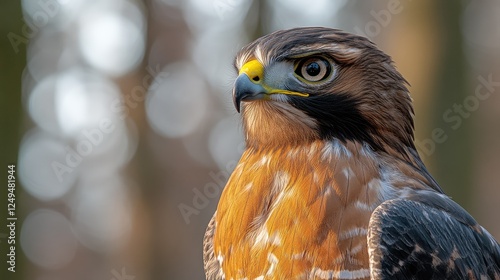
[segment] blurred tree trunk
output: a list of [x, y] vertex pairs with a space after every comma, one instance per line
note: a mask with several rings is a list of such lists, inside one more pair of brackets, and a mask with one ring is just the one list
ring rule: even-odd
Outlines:
[[[138, 172], [138, 182], [143, 192], [150, 220], [150, 242], [148, 243], [150, 279], [203, 279], [202, 246], [203, 233], [207, 223], [200, 227], [195, 223], [186, 224], [178, 208], [179, 202], [191, 202], [193, 198], [192, 188], [202, 188], [209, 179], [192, 174], [208, 174], [209, 170], [192, 161], [180, 139], [173, 139], [165, 138], [155, 133], [148, 124], [145, 118], [146, 99], [136, 119], [138, 125], [140, 138], [138, 150], [131, 169], [135, 168]], [[162, 68], [171, 63], [189, 60], [192, 35], [180, 7], [176, 5], [174, 0], [171, 5], [167, 2], [145, 0], [148, 10], [148, 38], [145, 61], [153, 69]], [[152, 48], [155, 43], [160, 52], [153, 52]], [[210, 212], [209, 208], [202, 211]], [[171, 94], [169, 91], [161, 94]]]
[[[498, 18], [498, 11], [500, 11], [500, 1], [472, 1], [467, 5], [468, 12], [473, 14], [468, 14], [469, 18], [479, 15], [483, 17], [481, 21], [469, 22], [465, 32], [469, 32], [467, 40], [470, 55], [479, 73], [471, 78], [471, 94], [475, 93], [477, 88], [481, 87], [479, 91], [482, 95], [489, 95], [485, 100], [480, 101], [479, 107], [472, 120], [476, 128], [473, 132], [475, 136], [474, 155], [474, 180], [473, 211], [478, 214], [475, 216], [479, 223], [483, 226], [500, 241], [500, 206], [499, 202], [500, 196], [500, 97], [500, 58], [500, 24]], [[492, 82], [489, 88], [479, 80], [479, 76]]]
[[442, 50], [439, 71], [436, 78], [435, 100], [436, 104], [432, 122], [436, 129], [441, 129], [447, 134], [447, 139], [442, 143], [435, 141], [435, 155], [432, 159], [436, 161], [436, 169], [435, 178], [449, 196], [467, 209], [471, 209], [472, 177], [473, 166], [472, 161], [472, 134], [471, 123], [464, 119], [459, 127], [451, 128], [455, 124], [445, 120], [445, 112], [453, 109], [454, 104], [462, 104], [464, 100], [471, 92], [467, 78], [468, 76], [463, 44], [461, 26], [463, 3], [459, 1], [435, 3], [439, 11], [439, 21]]

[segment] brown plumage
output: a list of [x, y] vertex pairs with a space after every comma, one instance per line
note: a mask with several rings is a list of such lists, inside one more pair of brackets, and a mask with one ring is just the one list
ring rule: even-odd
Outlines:
[[[236, 58], [235, 65], [239, 73], [233, 93], [236, 109], [241, 109], [247, 147], [222, 194], [217, 210], [208, 227], [204, 242], [204, 260], [207, 279], [370, 279], [407, 279], [423, 277], [430, 279], [453, 278], [470, 269], [473, 276], [478, 279], [483, 276], [500, 279], [500, 250], [497, 242], [459, 206], [444, 195], [421, 161], [413, 143], [413, 111], [405, 80], [394, 67], [390, 58], [367, 39], [337, 30], [324, 28], [298, 28], [276, 32], [260, 38], [242, 49]], [[453, 243], [441, 245], [437, 237], [441, 234]], [[466, 252], [472, 248], [484, 255], [471, 255]], [[450, 221], [444, 225], [431, 222], [440, 219]], [[430, 259], [427, 263], [415, 262]]]

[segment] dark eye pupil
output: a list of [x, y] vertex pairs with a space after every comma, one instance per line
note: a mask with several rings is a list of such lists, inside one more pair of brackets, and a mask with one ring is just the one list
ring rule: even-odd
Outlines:
[[321, 72], [320, 65], [314, 61], [306, 66], [306, 71], [308, 75], [312, 76], [316, 76]]

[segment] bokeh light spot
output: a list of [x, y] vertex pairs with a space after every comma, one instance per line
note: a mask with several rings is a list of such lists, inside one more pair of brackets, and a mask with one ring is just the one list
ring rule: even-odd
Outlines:
[[161, 135], [173, 138], [186, 136], [196, 130], [203, 121], [207, 113], [208, 89], [202, 80], [195, 68], [184, 63], [178, 63], [167, 66], [155, 79], [153, 84], [158, 86], [151, 90], [146, 101], [146, 109], [149, 122], [154, 130]]
[[126, 193], [126, 189], [124, 183], [117, 177], [109, 176], [98, 178], [84, 178], [79, 184], [77, 191], [78, 195], [77, 200], [72, 203], [73, 211], [72, 219], [78, 238], [86, 247], [99, 252], [112, 252], [120, 248], [125, 242], [131, 228], [131, 206]]
[[22, 249], [24, 253], [30, 261], [39, 266], [46, 269], [58, 269], [71, 262], [75, 255], [77, 247], [77, 241], [74, 235], [70, 224], [64, 216], [56, 211], [45, 209], [40, 209], [33, 212], [27, 216], [23, 223], [20, 236], [20, 241]]
[[142, 59], [144, 52], [145, 44], [142, 31], [134, 22], [117, 13], [107, 11], [105, 12], [97, 12], [91, 13], [83, 19], [79, 37], [79, 44], [82, 55], [90, 65], [112, 76], [120, 76], [133, 70], [139, 63]]
[[211, 131], [209, 139], [209, 149], [212, 156], [220, 169], [224, 170], [229, 162], [238, 161], [244, 149], [245, 142], [240, 128], [241, 126], [238, 116], [232, 116], [219, 121]]
[[75, 156], [73, 150], [66, 146], [61, 142], [40, 130], [35, 129], [26, 134], [21, 144], [19, 155], [19, 172], [20, 180], [24, 188], [28, 193], [41, 200], [52, 200], [60, 198], [73, 186], [78, 173], [78, 160]]

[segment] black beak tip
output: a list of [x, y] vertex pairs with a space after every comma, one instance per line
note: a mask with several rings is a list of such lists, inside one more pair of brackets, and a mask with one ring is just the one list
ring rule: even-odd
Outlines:
[[236, 80], [234, 85], [233, 94], [233, 102], [237, 112], [240, 113], [241, 107], [241, 103], [243, 100], [248, 101], [258, 99], [260, 99], [262, 94], [266, 92], [260, 84], [253, 83], [250, 79], [246, 74], [241, 74]]
[[241, 98], [236, 95], [234, 91], [233, 92], [233, 103], [235, 107], [237, 112], [240, 113]]

